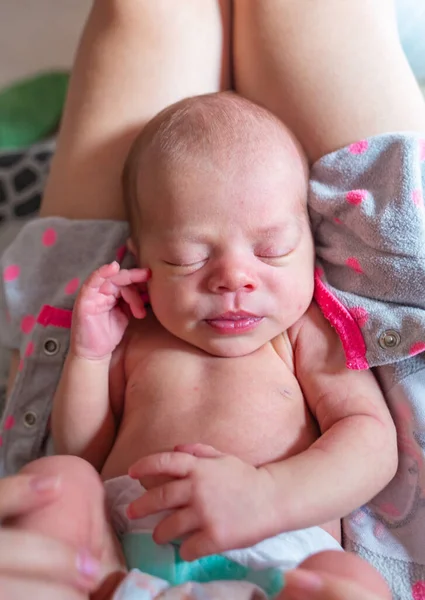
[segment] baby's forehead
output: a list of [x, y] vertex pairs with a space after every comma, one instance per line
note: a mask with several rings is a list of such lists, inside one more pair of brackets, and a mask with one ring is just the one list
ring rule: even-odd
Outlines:
[[128, 161], [123, 189], [128, 192], [126, 202], [131, 205], [137, 204], [139, 211], [156, 202], [159, 198], [152, 198], [149, 189], [158, 192], [165, 189], [167, 182], [173, 185], [177, 182], [196, 187], [197, 178], [192, 175], [202, 171], [214, 177], [219, 173], [223, 179], [236, 173], [243, 174], [255, 170], [256, 177], [262, 181], [274, 170], [285, 174], [286, 181], [297, 179], [301, 182], [299, 189], [304, 186], [307, 171], [305, 158], [300, 146], [291, 132], [273, 115], [264, 109], [234, 94], [224, 93], [186, 99], [164, 110], [146, 126], [136, 142]]
[[[224, 213], [216, 215], [203, 215], [188, 214], [187, 219], [175, 221], [173, 217], [158, 221], [150, 226], [146, 232], [151, 241], [158, 247], [182, 248], [188, 246], [225, 246], [229, 248], [240, 246], [241, 241], [253, 246], [258, 243], [268, 243], [272, 244], [277, 241], [293, 241], [299, 238], [303, 232], [308, 232], [306, 213], [301, 210], [293, 210], [265, 211], [263, 215], [256, 214], [254, 215], [241, 211], [237, 220], [229, 219], [229, 214]], [[230, 211], [233, 216], [238, 209]]]

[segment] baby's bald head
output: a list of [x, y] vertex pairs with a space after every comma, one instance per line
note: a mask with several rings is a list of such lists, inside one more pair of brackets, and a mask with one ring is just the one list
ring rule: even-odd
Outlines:
[[135, 141], [127, 159], [123, 174], [123, 192], [133, 240], [137, 240], [148, 216], [150, 208], [158, 208], [158, 194], [151, 195], [149, 182], [152, 177], [165, 179], [172, 171], [193, 181], [193, 174], [196, 170], [220, 172], [222, 177], [230, 177], [236, 169], [250, 169], [250, 164], [283, 165], [290, 170], [291, 177], [296, 178], [301, 202], [305, 208], [308, 166], [300, 145], [291, 132], [273, 115], [266, 110], [235, 94], [226, 92], [188, 98], [178, 102], [162, 111], [146, 125]]

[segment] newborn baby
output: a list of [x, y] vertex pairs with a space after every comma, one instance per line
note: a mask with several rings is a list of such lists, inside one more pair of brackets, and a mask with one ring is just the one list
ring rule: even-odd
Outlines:
[[[114, 528], [123, 547], [127, 565], [178, 583], [185, 579], [250, 579], [272, 594], [280, 587], [280, 571], [293, 567], [315, 551], [340, 547], [340, 518], [372, 498], [392, 479], [398, 465], [395, 429], [379, 388], [371, 372], [347, 370], [341, 342], [314, 302], [314, 249], [307, 211], [307, 167], [299, 145], [282, 123], [262, 108], [228, 93], [186, 99], [164, 110], [143, 129], [127, 160], [123, 181], [131, 229], [130, 247], [139, 268], [122, 270], [116, 262], [99, 268], [83, 285], [74, 307], [70, 348], [54, 402], [52, 425], [56, 453], [78, 455], [93, 464], [102, 478]], [[145, 308], [141, 293], [146, 281], [150, 302]]]

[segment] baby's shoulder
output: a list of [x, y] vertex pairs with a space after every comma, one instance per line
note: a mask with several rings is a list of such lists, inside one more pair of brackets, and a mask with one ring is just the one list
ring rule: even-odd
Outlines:
[[288, 337], [294, 352], [295, 361], [308, 358], [315, 362], [320, 363], [322, 358], [325, 362], [331, 354], [338, 358], [338, 362], [342, 361], [345, 365], [345, 356], [343, 347], [340, 339], [337, 333], [323, 314], [315, 301], [312, 301], [309, 307], [299, 320], [288, 329]]

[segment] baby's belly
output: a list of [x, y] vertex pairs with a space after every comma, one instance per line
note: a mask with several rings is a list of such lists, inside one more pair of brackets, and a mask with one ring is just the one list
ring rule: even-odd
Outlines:
[[309, 412], [296, 379], [271, 346], [249, 356], [232, 359], [210, 357], [203, 354], [188, 356], [187, 352], [153, 353], [139, 363], [134, 375], [129, 378], [124, 413], [115, 444], [103, 468], [102, 477], [106, 479], [126, 474], [130, 466], [141, 457], [161, 451], [171, 451], [178, 444], [198, 442], [211, 445], [225, 453], [236, 455], [243, 460], [257, 466], [297, 454], [311, 445], [318, 435], [317, 427]]

